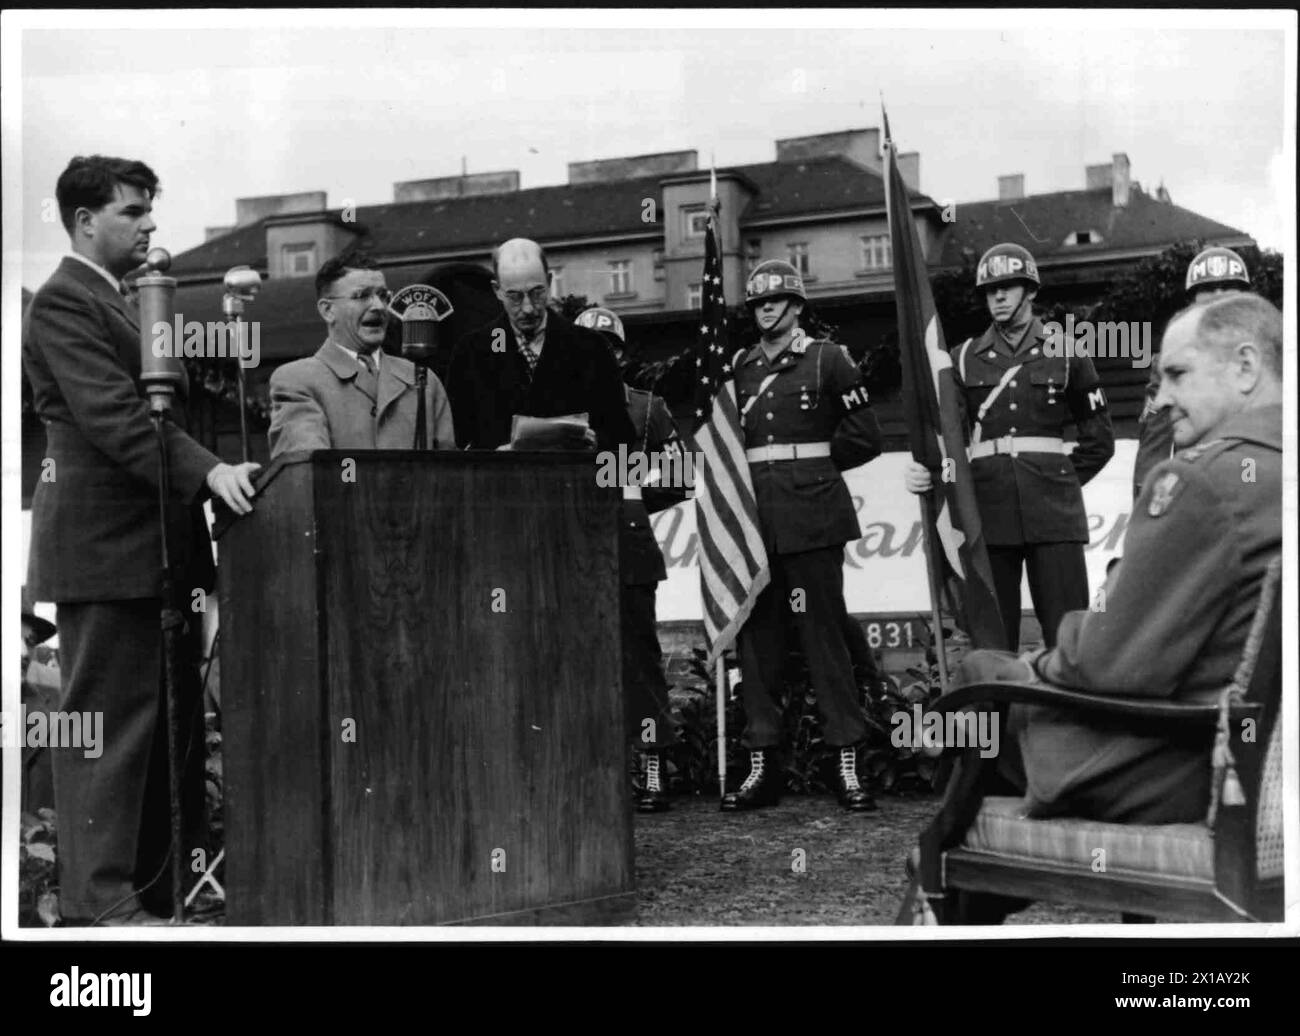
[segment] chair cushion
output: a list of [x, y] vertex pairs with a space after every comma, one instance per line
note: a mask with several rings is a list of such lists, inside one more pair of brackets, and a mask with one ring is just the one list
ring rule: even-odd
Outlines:
[[1281, 723], [1275, 723], [1270, 739], [1262, 772], [1256, 826], [1257, 876], [1262, 879], [1282, 877], [1284, 863], [1283, 840], [1283, 792]]
[[1030, 819], [1023, 817], [1023, 801], [1015, 797], [989, 797], [984, 800], [980, 813], [968, 831], [963, 848], [1025, 859], [1078, 866], [1091, 872], [1098, 848], [1105, 850], [1105, 872], [1149, 873], [1155, 876], [1212, 879], [1214, 850], [1211, 832], [1204, 824], [1124, 825], [1076, 818]]

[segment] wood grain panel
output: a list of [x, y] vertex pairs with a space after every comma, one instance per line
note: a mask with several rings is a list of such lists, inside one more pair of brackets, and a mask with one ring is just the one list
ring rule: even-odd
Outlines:
[[321, 682], [315, 631], [317, 610], [311, 465], [300, 463], [281, 467], [252, 514], [228, 524], [219, 542], [220, 647], [222, 680], [225, 861], [228, 924], [327, 924], [326, 896], [328, 869], [323, 866], [326, 832], [322, 795], [325, 786], [319, 727]]
[[[618, 627], [617, 492], [596, 487], [591, 459], [562, 460], [553, 455], [373, 454], [357, 454], [356, 483], [342, 482], [328, 456], [317, 454], [326, 693], [334, 873], [331, 902], [336, 923], [429, 924], [532, 911], [537, 918], [563, 915], [562, 904], [593, 904], [633, 889], [631, 822], [626, 790]], [[355, 720], [358, 741], [345, 744], [339, 735], [344, 719]]]

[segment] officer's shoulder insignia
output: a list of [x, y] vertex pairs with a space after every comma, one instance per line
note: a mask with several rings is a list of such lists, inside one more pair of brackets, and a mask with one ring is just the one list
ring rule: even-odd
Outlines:
[[1178, 472], [1170, 471], [1161, 475], [1153, 484], [1151, 497], [1148, 504], [1148, 515], [1153, 518], [1158, 518], [1168, 511], [1175, 497], [1182, 487], [1183, 481]]

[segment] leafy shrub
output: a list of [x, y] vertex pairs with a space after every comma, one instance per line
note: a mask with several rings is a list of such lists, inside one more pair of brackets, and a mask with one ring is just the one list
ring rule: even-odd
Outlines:
[[[909, 713], [915, 703], [927, 708], [940, 692], [939, 669], [931, 638], [926, 639], [924, 666], [906, 670], [911, 680], [903, 686], [889, 676], [873, 683], [857, 673], [861, 706], [868, 730], [866, 745], [860, 750], [859, 773], [879, 790], [895, 794], [940, 790], [943, 776], [936, 759], [908, 746], [897, 747], [891, 742], [895, 713]], [[696, 647], [688, 664], [694, 681], [671, 692], [680, 745], [665, 758], [670, 790], [678, 794], [718, 794], [716, 709], [713, 672], [705, 666], [706, 651]], [[792, 651], [787, 660], [783, 698], [783, 767], [788, 791], [816, 794], [833, 791], [839, 751], [825, 744], [806, 662], [799, 651]], [[736, 684], [726, 706], [726, 769], [733, 782], [748, 771], [748, 754], [740, 742], [745, 722], [740, 683]], [[948, 645], [950, 673], [962, 648], [950, 639]], [[738, 665], [733, 653], [725, 655], [724, 667], [730, 670]]]

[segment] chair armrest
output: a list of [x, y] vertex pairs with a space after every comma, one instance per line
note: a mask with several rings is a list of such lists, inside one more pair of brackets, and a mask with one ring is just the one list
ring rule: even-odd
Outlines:
[[[1217, 703], [1204, 704], [1097, 695], [1040, 683], [1016, 682], [992, 682], [965, 685], [942, 696], [933, 703], [933, 709], [945, 713], [984, 704], [1030, 704], [1077, 710], [1084, 713], [1142, 720], [1160, 720], [1193, 726], [1212, 728], [1218, 723], [1219, 707]], [[1240, 702], [1231, 707], [1230, 716], [1233, 720], [1252, 719], [1258, 720], [1263, 711], [1260, 705]]]

